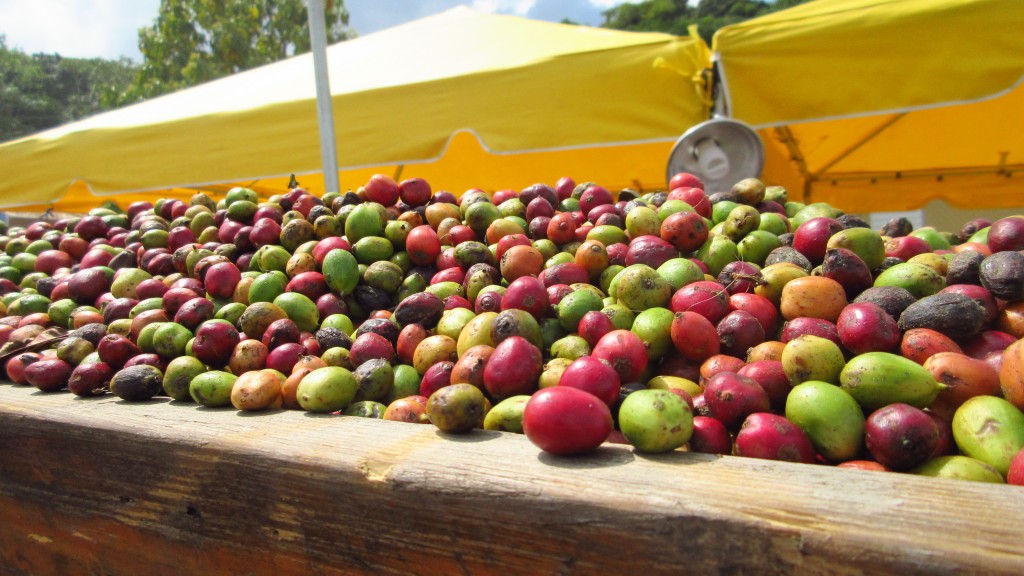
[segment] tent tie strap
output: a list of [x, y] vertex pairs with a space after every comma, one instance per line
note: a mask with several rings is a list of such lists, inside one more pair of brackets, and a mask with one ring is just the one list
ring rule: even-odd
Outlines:
[[710, 109], [714, 103], [710, 95], [709, 85], [710, 87], [709, 77], [711, 73], [710, 69], [701, 69], [694, 73], [690, 74], [669, 62], [663, 56], [657, 56], [654, 61], [652, 67], [656, 69], [668, 70], [684, 77], [688, 76], [693, 84], [696, 93], [701, 102]]

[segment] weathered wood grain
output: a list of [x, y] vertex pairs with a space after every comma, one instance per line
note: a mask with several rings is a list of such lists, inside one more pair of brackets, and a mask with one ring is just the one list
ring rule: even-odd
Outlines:
[[623, 446], [609, 446], [583, 458], [554, 458], [541, 453], [521, 436], [479, 430], [465, 436], [446, 436], [428, 426], [280, 411], [249, 415], [163, 400], [131, 404], [112, 398], [84, 399], [0, 383], [0, 572], [15, 574], [484, 574], [998, 574], [1024, 574], [1024, 490], [1014, 487], [685, 453], [644, 457]]

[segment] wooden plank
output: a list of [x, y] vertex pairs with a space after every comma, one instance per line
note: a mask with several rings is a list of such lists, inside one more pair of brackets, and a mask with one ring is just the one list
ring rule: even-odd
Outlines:
[[465, 436], [447, 436], [428, 426], [282, 411], [247, 414], [161, 400], [131, 404], [112, 398], [84, 399], [0, 383], [0, 572], [15, 574], [147, 574], [218, 573], [241, 574], [630, 574], [634, 573], [869, 574], [1024, 573], [1024, 491], [1015, 487], [686, 453], [645, 456], [623, 446], [607, 446], [584, 458], [555, 458], [541, 453], [521, 436], [479, 430]]

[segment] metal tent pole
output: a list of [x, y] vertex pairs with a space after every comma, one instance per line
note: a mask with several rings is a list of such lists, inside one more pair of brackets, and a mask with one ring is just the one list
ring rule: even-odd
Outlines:
[[326, 52], [327, 45], [324, 0], [307, 0], [311, 45], [316, 83], [317, 109], [325, 192], [340, 192], [338, 177], [338, 161], [334, 131], [333, 111], [329, 83]]

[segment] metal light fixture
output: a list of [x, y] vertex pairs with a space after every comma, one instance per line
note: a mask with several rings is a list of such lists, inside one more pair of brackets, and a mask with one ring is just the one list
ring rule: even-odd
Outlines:
[[735, 183], [745, 178], [760, 176], [764, 165], [764, 145], [757, 133], [747, 124], [733, 119], [721, 117], [708, 120], [689, 129], [678, 139], [671, 152], [668, 160], [666, 182], [679, 172], [687, 172], [698, 176], [705, 183], [705, 189], [710, 193], [727, 190]]

